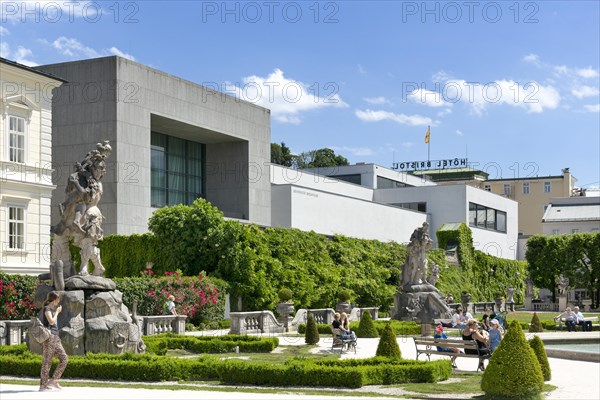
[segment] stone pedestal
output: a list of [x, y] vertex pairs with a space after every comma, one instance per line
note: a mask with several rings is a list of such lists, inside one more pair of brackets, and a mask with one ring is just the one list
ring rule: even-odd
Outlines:
[[425, 324], [432, 324], [434, 319], [447, 319], [451, 318], [452, 313], [445, 302], [443, 294], [437, 290], [434, 286], [427, 284], [422, 284], [418, 285], [403, 286], [402, 290], [395, 295], [394, 304], [394, 312], [393, 319], [419, 322]]
[[421, 326], [421, 336], [432, 336], [432, 333], [431, 324], [427, 323], [422, 323]]
[[533, 309], [532, 302], [532, 297], [530, 296], [525, 296], [524, 301], [524, 308], [529, 311]]
[[559, 296], [558, 300], [559, 308], [559, 312], [563, 312], [566, 309], [567, 305], [567, 297], [566, 295], [564, 296]]
[[505, 310], [508, 311], [514, 312], [515, 311], [514, 302], [507, 302], [509, 301], [505, 302]]

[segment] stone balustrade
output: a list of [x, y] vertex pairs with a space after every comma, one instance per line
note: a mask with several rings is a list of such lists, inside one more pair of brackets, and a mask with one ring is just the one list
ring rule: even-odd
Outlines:
[[559, 310], [559, 304], [557, 303], [532, 303], [533, 312], [534, 311], [547, 311], [558, 312]]
[[[170, 332], [178, 334], [185, 334], [185, 327], [186, 315], [163, 315], [159, 316], [137, 316], [138, 320], [142, 320], [142, 335], [152, 335]], [[27, 333], [30, 324], [30, 320], [4, 320], [0, 322], [0, 345], [16, 345], [26, 343]]]
[[279, 323], [271, 311], [254, 311], [252, 312], [231, 312], [230, 315], [231, 322], [230, 327], [230, 334], [237, 334], [276, 333], [282, 333], [286, 330], [283, 324]]

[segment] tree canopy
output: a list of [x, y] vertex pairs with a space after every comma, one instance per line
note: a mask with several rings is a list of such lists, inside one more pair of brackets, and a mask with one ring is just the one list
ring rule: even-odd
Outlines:
[[300, 153], [299, 155], [295, 157], [295, 166], [300, 169], [307, 168], [316, 168], [340, 166], [345, 166], [350, 164], [344, 156], [335, 154], [334, 150], [327, 148], [321, 148], [323, 149], [312, 150]]
[[291, 152], [290, 148], [286, 146], [284, 142], [281, 142], [281, 144], [271, 143], [271, 163], [277, 164], [288, 167], [291, 167], [293, 164], [294, 157]]

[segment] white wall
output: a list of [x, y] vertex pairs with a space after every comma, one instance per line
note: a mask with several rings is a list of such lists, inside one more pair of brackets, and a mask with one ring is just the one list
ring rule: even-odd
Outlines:
[[[273, 186], [272, 197], [273, 204], [272, 217], [272, 227], [288, 227], [330, 235], [341, 234], [355, 238], [372, 239], [384, 241], [408, 242], [414, 229], [420, 226], [428, 218], [426, 214], [345, 196], [338, 195], [292, 184]], [[284, 209], [289, 201], [290, 207], [289, 211], [292, 218], [287, 218]]]
[[593, 232], [598, 233], [600, 230], [600, 221], [577, 221], [573, 222], [543, 222], [542, 225], [544, 235], [553, 235], [553, 230], [557, 229], [559, 230], [558, 234], [572, 234], [574, 229], [578, 229], [578, 232]]

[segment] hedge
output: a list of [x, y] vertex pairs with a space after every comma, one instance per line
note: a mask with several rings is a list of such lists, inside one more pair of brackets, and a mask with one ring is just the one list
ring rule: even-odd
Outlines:
[[[374, 320], [373, 324], [377, 330], [380, 337], [387, 323], [390, 322], [394, 332], [397, 336], [404, 335], [419, 335], [421, 331], [420, 325], [414, 322], [392, 320], [388, 321], [382, 320]], [[331, 326], [330, 324], [317, 324], [318, 332], [321, 334], [332, 335]], [[363, 337], [359, 335], [359, 329], [360, 322], [354, 321], [350, 323], [350, 329], [356, 333], [358, 337]], [[299, 324], [297, 329], [299, 334], [304, 334], [306, 331], [306, 324]]]
[[[85, 356], [71, 356], [63, 377], [76, 378], [139, 381], [196, 380], [218, 379], [224, 384], [246, 384], [282, 386], [337, 387], [354, 388], [372, 384], [397, 384], [415, 382], [435, 382], [447, 379], [452, 371], [450, 360], [439, 360], [430, 362], [411, 360], [392, 360], [385, 358], [322, 361], [291, 359], [284, 365], [275, 365], [257, 361], [223, 360], [210, 356], [195, 358], [175, 358], [144, 354], [140, 355], [132, 354], [117, 355], [99, 354], [89, 354]], [[28, 352], [24, 344], [19, 346], [0, 346], [0, 375], [38, 377], [41, 365], [42, 356]], [[12, 347], [11, 351], [6, 351], [5, 347]]]
[[147, 347], [146, 352], [151, 353], [162, 354], [167, 349], [182, 349], [197, 353], [221, 353], [234, 352], [236, 347], [242, 353], [267, 353], [273, 351], [279, 344], [278, 338], [261, 338], [253, 336], [234, 335], [216, 336], [192, 336], [169, 334], [162, 334], [160, 335], [148, 336], [144, 337], [144, 342]]

